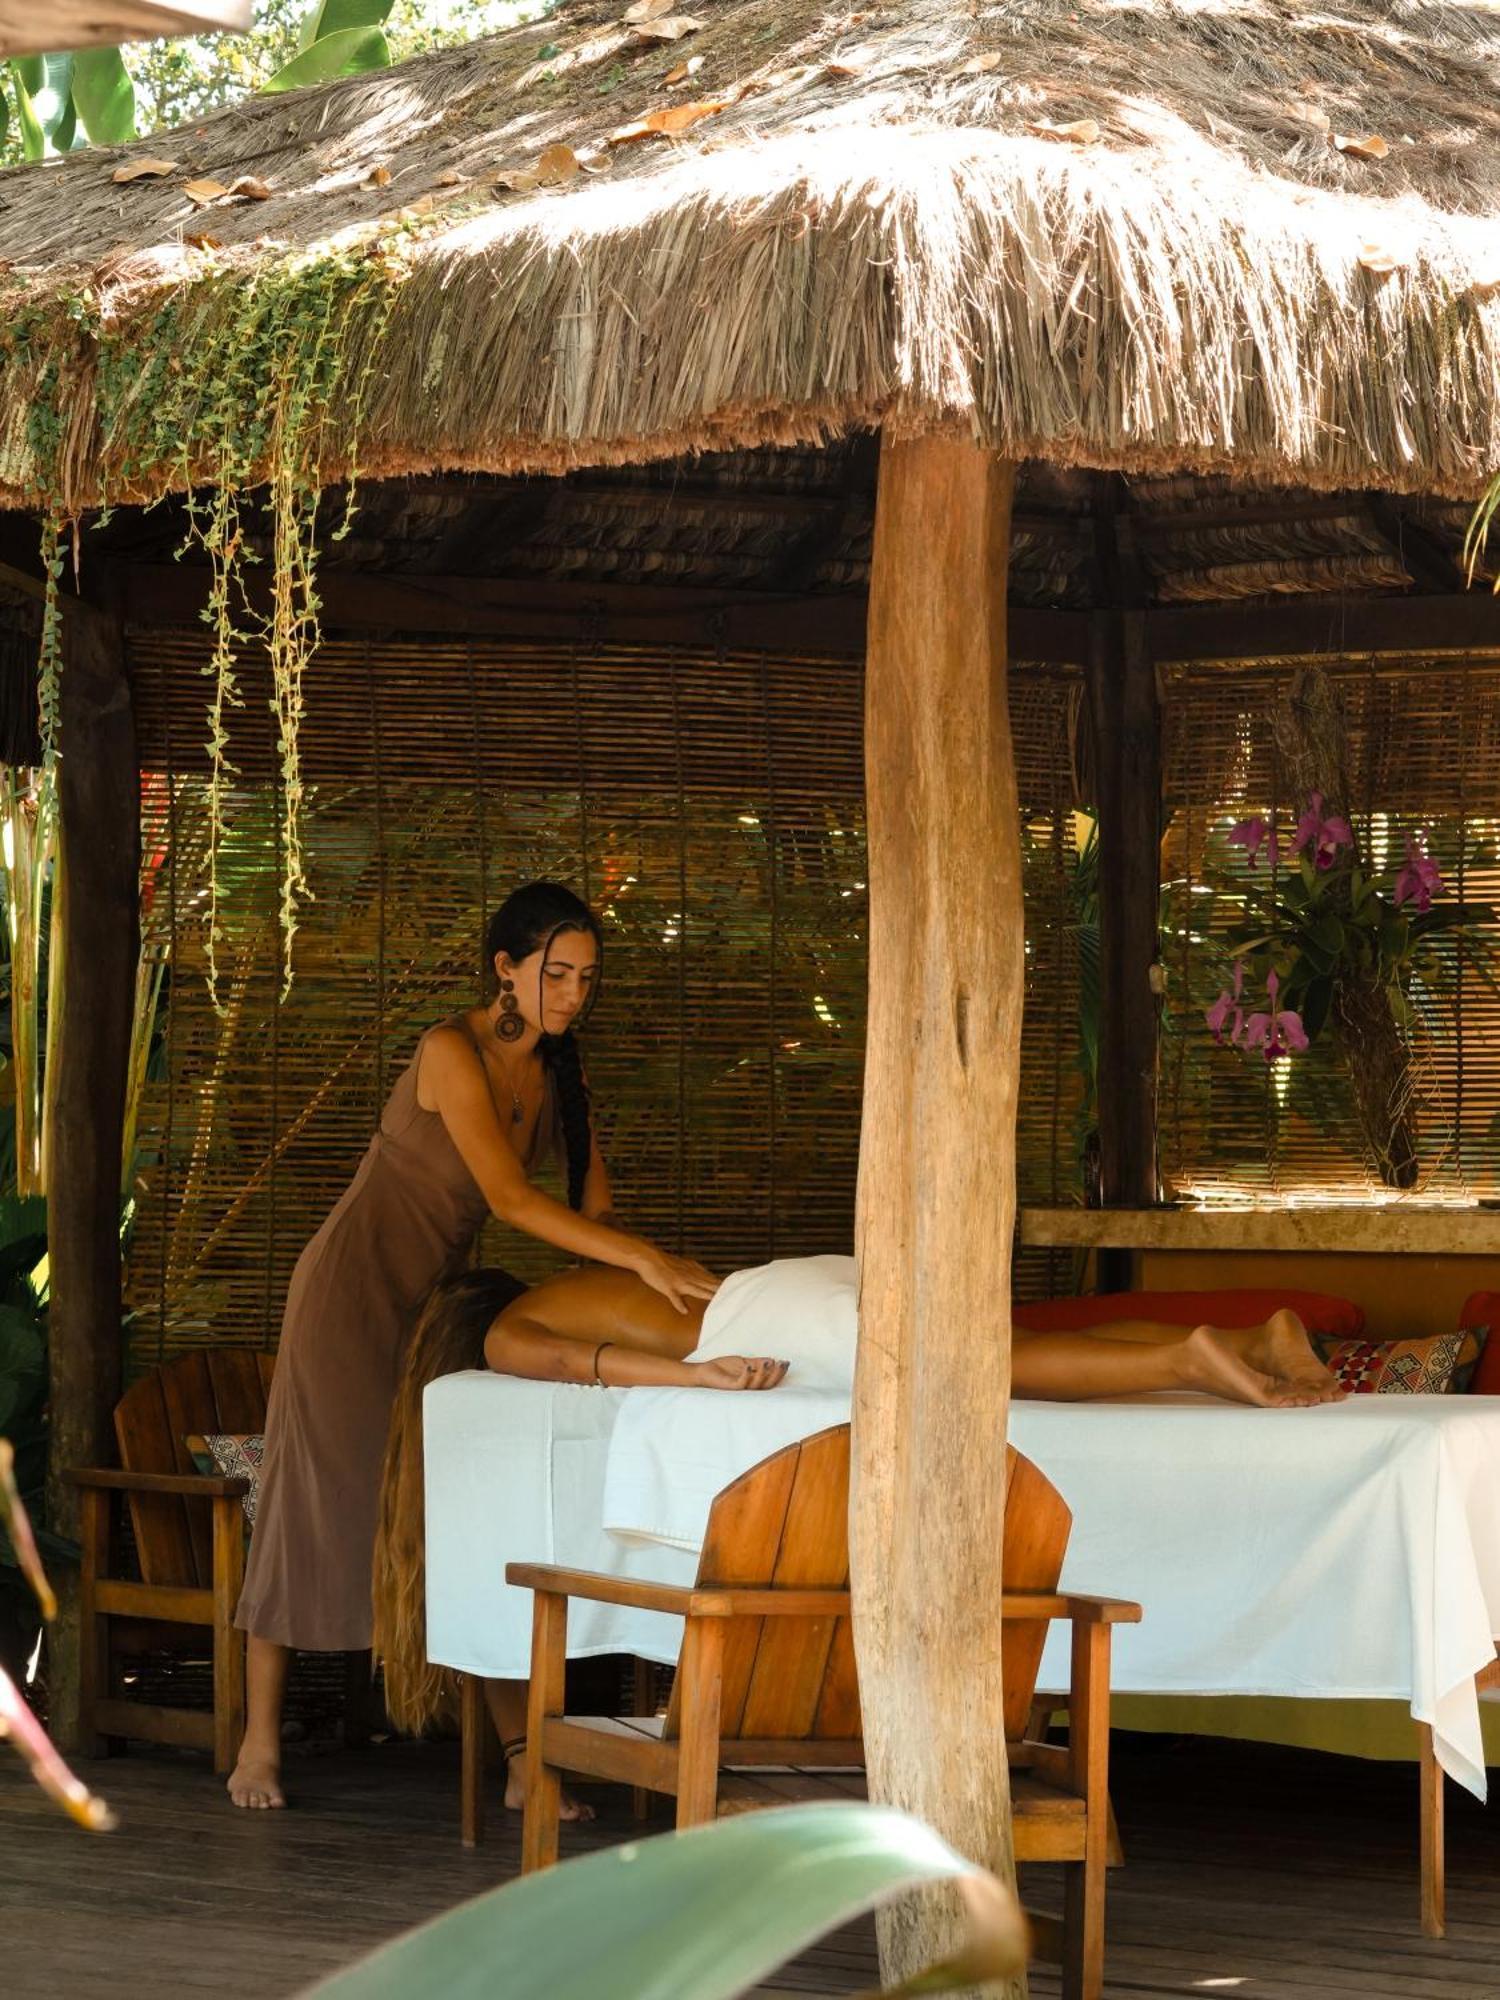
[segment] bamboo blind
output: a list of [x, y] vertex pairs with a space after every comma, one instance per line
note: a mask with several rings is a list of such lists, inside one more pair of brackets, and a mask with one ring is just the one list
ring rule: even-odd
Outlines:
[[[303, 750], [311, 902], [302, 915], [291, 996], [279, 995], [277, 771], [265, 664], [247, 661], [233, 731], [234, 778], [221, 861], [221, 1018], [206, 993], [205, 639], [197, 632], [137, 632], [130, 642], [144, 783], [147, 948], [171, 956], [162, 1059], [142, 1109], [136, 1208], [126, 1267], [136, 1364], [213, 1339], [274, 1344], [290, 1266], [351, 1175], [390, 1087], [423, 1028], [479, 994], [483, 917], [517, 881], [544, 874], [572, 882], [602, 912], [606, 982], [584, 1049], [620, 1207], [634, 1226], [719, 1268], [851, 1246], [862, 1065], [866, 967], [860, 662], [635, 650], [586, 633], [577, 645], [328, 640], [310, 670]], [[1076, 686], [1018, 667], [1013, 699], [1028, 904], [1027, 1004], [1020, 1142], [1025, 1198], [1067, 1198], [1079, 1083], [1068, 871], [1076, 852], [1071, 775]], [[553, 1252], [495, 1227], [479, 1254], [532, 1277], [556, 1264]], [[1028, 1293], [1058, 1281], [1053, 1259], [1028, 1253], [1017, 1282]], [[976, 922], [987, 918], [984, 884], [976, 884]]]
[[[1302, 808], [1280, 767], [1271, 720], [1300, 661], [1178, 666], [1166, 669], [1165, 787], [1170, 816], [1164, 848], [1163, 945], [1169, 984], [1162, 1051], [1161, 1156], [1168, 1191], [1208, 1199], [1233, 1197], [1271, 1203], [1366, 1199], [1383, 1192], [1365, 1153], [1344, 1068], [1333, 1042], [1323, 1036], [1308, 1052], [1273, 1065], [1215, 1046], [1202, 1016], [1230, 975], [1225, 935], [1241, 915], [1235, 888], [1245, 880], [1245, 856], [1226, 841], [1235, 820], [1278, 807], [1283, 836]], [[1344, 704], [1353, 797], [1348, 803], [1362, 851], [1376, 863], [1403, 858], [1405, 829], [1426, 826], [1450, 896], [1500, 907], [1500, 658], [1323, 660]], [[1490, 927], [1465, 959], [1457, 1008], [1427, 1012], [1417, 1038], [1416, 1069], [1422, 1200], [1492, 1198], [1500, 1193], [1500, 993], [1500, 934]]]

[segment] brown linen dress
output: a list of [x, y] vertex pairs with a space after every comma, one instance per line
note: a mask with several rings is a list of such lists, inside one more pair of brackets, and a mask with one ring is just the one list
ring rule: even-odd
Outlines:
[[[236, 1624], [257, 1637], [307, 1651], [361, 1651], [371, 1646], [373, 1559], [383, 1455], [406, 1346], [421, 1306], [436, 1281], [462, 1268], [488, 1207], [439, 1114], [420, 1107], [416, 1074], [426, 1034], [394, 1088], [355, 1177], [297, 1262], [289, 1286], [267, 1420], [266, 1454], [256, 1519]], [[537, 1126], [522, 1163], [528, 1173], [562, 1141], [555, 1085], [549, 1071]]]

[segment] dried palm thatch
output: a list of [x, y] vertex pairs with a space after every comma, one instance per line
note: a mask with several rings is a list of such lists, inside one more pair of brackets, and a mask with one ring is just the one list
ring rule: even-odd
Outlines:
[[[385, 474], [450, 467], [552, 471], [717, 446], [814, 441], [853, 425], [954, 426], [1017, 456], [1128, 469], [1229, 469], [1315, 487], [1384, 486], [1471, 497], [1500, 458], [1500, 14], [1482, 1], [1342, 0], [1312, 11], [1276, 1], [1007, 1], [973, 8], [922, 0], [844, 15], [811, 0], [700, 0], [694, 28], [656, 3], [656, 19], [627, 25], [620, 5], [566, 4], [546, 22], [318, 91], [254, 101], [170, 139], [0, 175], [0, 259], [19, 336], [0, 382], [0, 498], [151, 496], [193, 477], [198, 446], [172, 374], [232, 335], [249, 283], [317, 273], [331, 257], [376, 259], [381, 283], [352, 295], [337, 328], [346, 380], [364, 383], [362, 463]], [[318, 440], [318, 470], [337, 477], [356, 447], [336, 401]], [[175, 453], [141, 423], [141, 397], [173, 396]], [[194, 203], [188, 182], [257, 183], [245, 198]], [[149, 151], [177, 163], [165, 178], [115, 179]]]

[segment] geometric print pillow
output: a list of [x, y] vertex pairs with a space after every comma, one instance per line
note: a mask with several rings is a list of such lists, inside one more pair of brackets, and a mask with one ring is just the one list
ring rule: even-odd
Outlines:
[[1385, 1342], [1313, 1338], [1321, 1358], [1349, 1394], [1422, 1394], [1465, 1393], [1476, 1370], [1490, 1331], [1486, 1326], [1432, 1336]]
[[241, 1502], [248, 1522], [253, 1527], [255, 1521], [260, 1479], [265, 1453], [264, 1434], [195, 1434], [185, 1438], [184, 1442], [197, 1470], [205, 1474], [218, 1473], [226, 1477], [244, 1477], [250, 1482]]

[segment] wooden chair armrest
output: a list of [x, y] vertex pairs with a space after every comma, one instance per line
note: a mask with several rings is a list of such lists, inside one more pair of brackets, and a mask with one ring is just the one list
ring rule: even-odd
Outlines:
[[250, 1483], [247, 1478], [197, 1474], [156, 1474], [118, 1469], [72, 1468], [64, 1472], [64, 1481], [76, 1488], [154, 1494], [173, 1494], [199, 1497], [240, 1499], [249, 1491]]
[[672, 1586], [553, 1566], [524, 1564], [507, 1564], [506, 1579], [512, 1586], [689, 1617], [779, 1616], [834, 1617], [850, 1615], [850, 1599], [848, 1591], [821, 1590], [710, 1588]]
[[1139, 1622], [1143, 1615], [1141, 1605], [1127, 1601], [1073, 1594], [1049, 1595], [1030, 1593], [1004, 1593], [1001, 1600], [1001, 1620], [1065, 1619], [1084, 1624]]
[[1069, 1608], [1066, 1615], [1076, 1623], [1137, 1623], [1143, 1619], [1143, 1607], [1136, 1602], [1086, 1594], [1066, 1593], [1065, 1601]]
[[[506, 1565], [506, 1581], [513, 1586], [553, 1594], [684, 1616], [696, 1609], [702, 1616], [704, 1607], [693, 1602], [704, 1595], [688, 1587], [679, 1587], [548, 1565], [520, 1563]], [[723, 1610], [709, 1610], [707, 1615], [726, 1615]]]

